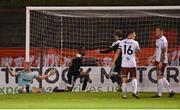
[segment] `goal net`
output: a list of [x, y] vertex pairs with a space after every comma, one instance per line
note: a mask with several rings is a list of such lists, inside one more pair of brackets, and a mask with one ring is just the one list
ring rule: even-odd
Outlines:
[[106, 54], [100, 54], [99, 51], [110, 47], [115, 40], [114, 35], [115, 30], [119, 29], [123, 31], [123, 36], [126, 37], [126, 32], [131, 29], [135, 30], [137, 36], [136, 39], [139, 43], [142, 51], [140, 55], [137, 55], [137, 60], [138, 66], [143, 66], [152, 65], [152, 56], [154, 52], [155, 48], [155, 42], [156, 38], [154, 34], [154, 29], [157, 25], [163, 27], [164, 31], [164, 35], [167, 37], [168, 41], [169, 51], [168, 49], [169, 61], [169, 65], [175, 66], [180, 65], [179, 61], [180, 53], [180, 13], [179, 7], [123, 7], [63, 7], [27, 7], [26, 24], [26, 60], [29, 60], [34, 67], [42, 65], [43, 67], [60, 66], [68, 66], [70, 61], [72, 57], [74, 57], [77, 50], [80, 46], [85, 46], [85, 60], [83, 64], [85, 66], [107, 66], [111, 64], [113, 56], [113, 52]]

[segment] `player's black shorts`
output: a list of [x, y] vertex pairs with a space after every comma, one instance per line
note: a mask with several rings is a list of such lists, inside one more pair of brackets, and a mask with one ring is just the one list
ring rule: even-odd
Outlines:
[[79, 76], [80, 75], [80, 71], [75, 71], [69, 70], [67, 74], [68, 82], [68, 84], [73, 84]]
[[69, 67], [68, 74], [78, 76], [80, 74], [79, 67], [78, 69], [76, 68], [70, 68]]

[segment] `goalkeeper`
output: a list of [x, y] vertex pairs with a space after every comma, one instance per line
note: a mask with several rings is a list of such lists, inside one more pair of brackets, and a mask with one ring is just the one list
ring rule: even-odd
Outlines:
[[31, 83], [33, 82], [33, 79], [37, 79], [38, 81], [41, 80], [45, 79], [55, 74], [55, 71], [54, 70], [50, 70], [48, 73], [48, 74], [40, 76], [40, 75], [35, 74], [35, 72], [31, 71], [30, 68], [30, 63], [28, 62], [23, 62], [23, 65], [24, 69], [20, 71], [19, 70], [16, 74], [16, 72], [12, 72], [10, 69], [9, 65], [6, 65], [7, 69], [9, 74], [14, 77], [18, 77], [18, 92], [21, 93], [31, 93], [29, 92], [36, 93], [40, 93], [42, 90], [39, 88], [31, 87]]

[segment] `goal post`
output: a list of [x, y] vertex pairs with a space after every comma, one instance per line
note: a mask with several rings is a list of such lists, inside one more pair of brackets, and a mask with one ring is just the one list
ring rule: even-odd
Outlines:
[[[31, 56], [36, 57], [33, 59], [39, 59], [39, 50], [42, 45], [43, 49], [42, 52], [43, 56], [43, 66], [59, 66], [63, 65], [67, 66], [66, 63], [72, 58], [75, 53], [76, 49], [81, 45], [85, 45], [86, 49], [87, 65], [106, 66], [112, 61], [113, 52], [107, 55], [97, 53], [99, 50], [107, 48], [111, 45], [114, 40], [113, 36], [115, 29], [122, 29], [124, 36], [129, 29], [134, 29], [137, 34], [137, 40], [139, 41], [143, 51], [138, 60], [138, 66], [145, 66], [149, 65], [153, 51], [155, 39], [153, 34], [153, 28], [157, 25], [161, 25], [165, 30], [165, 34], [169, 42], [170, 52], [176, 51], [177, 57], [180, 53], [179, 49], [180, 43], [179, 44], [180, 26], [180, 6], [121, 6], [115, 6], [107, 7], [109, 6], [97, 7], [35, 7], [26, 7], [26, 61], [31, 61]], [[61, 59], [58, 61], [52, 61], [55, 57]], [[95, 64], [89, 64], [88, 62], [94, 63], [97, 59], [99, 63]], [[45, 58], [49, 58], [48, 62]], [[34, 66], [38, 66], [38, 64], [34, 64]]]

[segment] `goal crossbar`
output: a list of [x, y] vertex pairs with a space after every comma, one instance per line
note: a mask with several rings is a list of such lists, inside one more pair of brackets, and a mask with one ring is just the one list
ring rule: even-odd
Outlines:
[[77, 6], [73, 7], [73, 6], [68, 7], [52, 6], [30, 6], [26, 7], [26, 51], [25, 56], [26, 61], [29, 61], [30, 56], [29, 52], [30, 54], [30, 11], [33, 10], [71, 10], [69, 11], [78, 10], [82, 10], [86, 11], [91, 10], [176, 10], [180, 9], [180, 6], [87, 6], [89, 7], [81, 6]]

